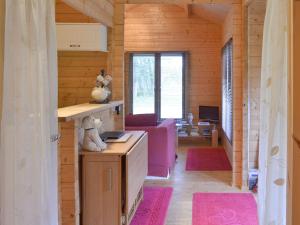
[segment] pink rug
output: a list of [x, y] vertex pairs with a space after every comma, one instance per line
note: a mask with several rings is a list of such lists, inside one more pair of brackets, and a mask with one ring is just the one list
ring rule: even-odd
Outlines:
[[187, 154], [186, 169], [188, 171], [222, 171], [231, 170], [232, 168], [225, 151], [224, 148], [193, 148], [189, 149]]
[[141, 203], [135, 214], [135, 215], [131, 223], [131, 225], [164, 225], [165, 223], [167, 213], [170, 201], [172, 195], [173, 189], [168, 187], [145, 187], [144, 190], [144, 199]]
[[257, 207], [256, 202], [252, 194], [244, 193], [196, 193], [193, 197], [192, 225], [258, 225]]

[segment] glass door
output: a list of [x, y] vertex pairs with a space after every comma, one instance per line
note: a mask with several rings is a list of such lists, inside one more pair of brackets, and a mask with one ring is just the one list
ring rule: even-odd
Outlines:
[[132, 113], [135, 114], [151, 113], [155, 113], [155, 54], [134, 54], [132, 60]]
[[170, 53], [161, 54], [160, 66], [161, 68], [160, 81], [160, 108], [161, 118], [178, 118], [178, 119], [183, 117], [183, 103], [184, 101], [183, 96], [184, 88], [183, 65], [183, 55], [179, 53], [180, 54]]

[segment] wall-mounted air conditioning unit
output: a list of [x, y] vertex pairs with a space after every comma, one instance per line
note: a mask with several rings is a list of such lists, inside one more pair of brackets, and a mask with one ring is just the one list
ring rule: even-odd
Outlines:
[[107, 52], [107, 27], [101, 24], [95, 23], [56, 23], [57, 31], [57, 47], [59, 51], [102, 51]]

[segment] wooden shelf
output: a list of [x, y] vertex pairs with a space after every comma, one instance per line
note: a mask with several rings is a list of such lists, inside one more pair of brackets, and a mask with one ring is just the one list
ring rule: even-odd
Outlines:
[[123, 101], [111, 101], [110, 103], [106, 104], [96, 104], [86, 103], [78, 105], [71, 106], [63, 108], [59, 108], [57, 112], [58, 112], [58, 118], [60, 122], [66, 122], [87, 116], [92, 115], [90, 114], [101, 112], [117, 106], [123, 105]]

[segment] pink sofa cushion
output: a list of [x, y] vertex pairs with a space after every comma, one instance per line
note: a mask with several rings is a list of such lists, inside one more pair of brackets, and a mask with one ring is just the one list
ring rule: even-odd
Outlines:
[[157, 126], [158, 124], [158, 118], [156, 114], [138, 114], [132, 115], [134, 114], [130, 114], [126, 116], [125, 121], [125, 125], [128, 126], [134, 127], [151, 126]]

